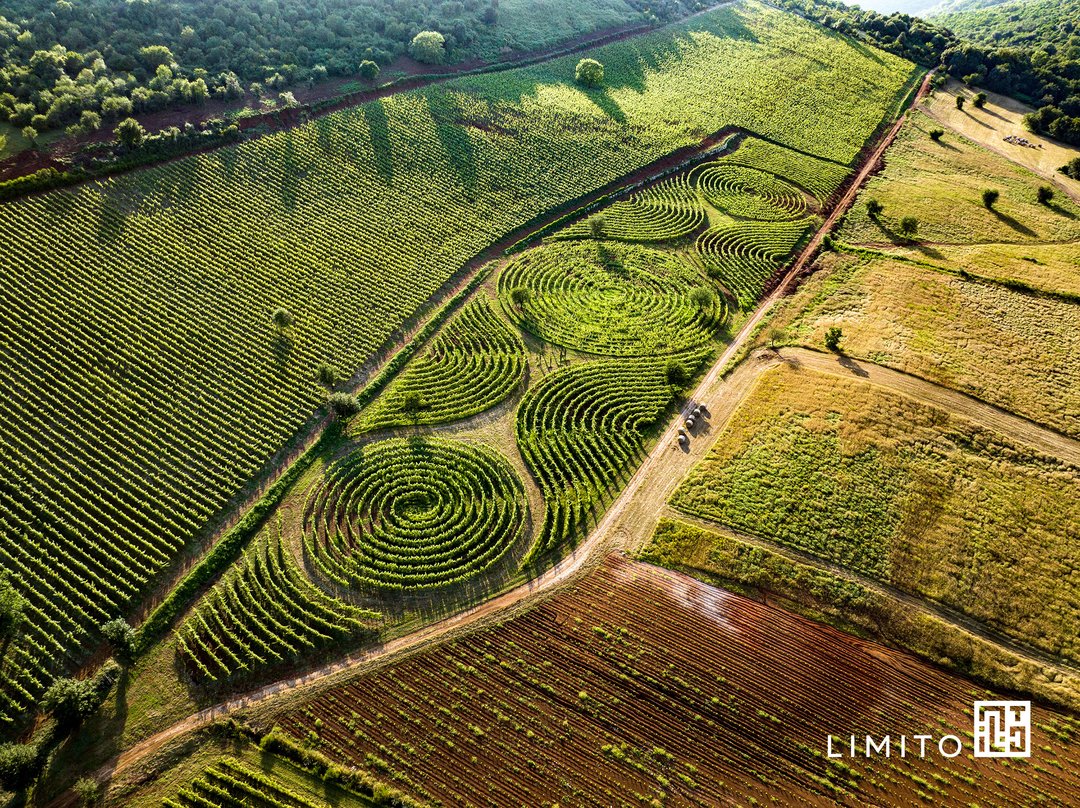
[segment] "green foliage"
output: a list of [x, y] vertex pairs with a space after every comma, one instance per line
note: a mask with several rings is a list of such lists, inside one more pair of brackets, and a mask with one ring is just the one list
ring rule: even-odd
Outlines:
[[1037, 195], [1037, 201], [1041, 204], [1048, 204], [1055, 198], [1055, 192], [1053, 188], [1049, 186], [1043, 185], [1038, 188]]
[[824, 339], [824, 344], [827, 349], [834, 352], [839, 352], [840, 348], [840, 343], [843, 335], [840, 327], [833, 326], [827, 329]]
[[486, 298], [481, 297], [469, 303], [439, 333], [422, 356], [416, 358], [359, 419], [357, 427], [364, 431], [410, 423], [436, 424], [467, 417], [488, 409], [506, 398], [520, 384], [525, 368], [524, 345], [492, 309]]
[[338, 419], [346, 419], [354, 415], [359, 412], [360, 406], [355, 396], [349, 393], [342, 391], [331, 392], [327, 399], [329, 407], [333, 415]]
[[[584, 94], [568, 81], [578, 57], [449, 82], [336, 112], [293, 129], [137, 172], [0, 205], [0, 309], [8, 313], [0, 355], [6, 423], [23, 425], [0, 444], [0, 478], [21, 483], [0, 488], [0, 563], [27, 600], [26, 620], [36, 631], [14, 639], [2, 663], [0, 717], [21, 717], [59, 669], [95, 641], [100, 624], [131, 609], [208, 523], [325, 403], [325, 392], [311, 382], [319, 363], [329, 362], [350, 377], [463, 265], [513, 229], [728, 125], [750, 128], [835, 161], [850, 162], [894, 103], [912, 73], [905, 62], [852, 45], [790, 15], [752, 3], [717, 9], [679, 25], [595, 51], [605, 66], [605, 94]], [[227, 535], [139, 635], [154, 640], [192, 594], [238, 554], [252, 532]], [[268, 307], [287, 300], [297, 316], [289, 340], [274, 340]], [[752, 104], [737, 89], [751, 85], [768, 89]], [[387, 363], [396, 372], [414, 348]], [[858, 87], [838, 79], [852, 74], [866, 78]], [[351, 53], [344, 70], [354, 73], [358, 54]], [[844, 109], [841, 123], [822, 110]], [[164, 42], [183, 63], [183, 50]]]
[[918, 234], [919, 222], [917, 218], [913, 216], [904, 216], [900, 221], [899, 229], [901, 234], [909, 239], [913, 238]]
[[1061, 167], [1059, 170], [1067, 176], [1080, 181], [1080, 155], [1070, 160], [1066, 165]]
[[973, 105], [977, 108], [981, 109], [984, 108], [987, 101], [987, 93], [979, 91], [974, 97], [973, 100]]
[[361, 78], [367, 81], [374, 81], [378, 76], [380, 72], [380, 68], [378, 64], [371, 60], [362, 60], [359, 65], [358, 72]]
[[0, 791], [18, 792], [24, 789], [34, 781], [41, 770], [42, 762], [39, 757], [39, 750], [35, 745], [27, 743], [23, 744], [9, 743], [0, 745]]
[[737, 221], [712, 227], [698, 238], [696, 246], [709, 273], [728, 289], [743, 309], [751, 309], [761, 296], [767, 281], [779, 270], [808, 234], [810, 224], [806, 219], [786, 222]]
[[47, 689], [41, 699], [41, 707], [52, 715], [60, 726], [71, 726], [92, 714], [101, 703], [94, 680], [90, 679], [58, 678]]
[[26, 603], [24, 598], [10, 580], [10, 573], [3, 570], [0, 574], [0, 640], [9, 637], [14, 633], [22, 619]]
[[691, 379], [691, 375], [684, 362], [678, 359], [672, 359], [667, 362], [665, 369], [665, 374], [668, 384], [680, 390], [686, 386]]
[[519, 541], [524, 531], [526, 509], [523, 484], [507, 462], [489, 448], [443, 439], [427, 438], [414, 440], [391, 439], [363, 446], [333, 464], [307, 491], [304, 512], [304, 545], [309, 558], [324, 575], [341, 585], [381, 592], [428, 590], [463, 583], [492, 569]]
[[286, 662], [304, 658], [348, 639], [370, 638], [379, 618], [378, 614], [354, 607], [324, 593], [307, 579], [283, 542], [278, 528], [265, 530], [247, 549], [241, 558], [200, 602], [176, 632], [177, 652], [191, 677], [202, 684], [265, 671]]
[[955, 100], [955, 104], [957, 109], [963, 109], [966, 100], [963, 95], [957, 94]]
[[202, 775], [188, 785], [181, 787], [175, 796], [164, 800], [165, 808], [206, 808], [209, 804], [221, 808], [243, 808], [256, 805], [271, 808], [329, 808], [327, 803], [308, 794], [298, 792], [285, 781], [253, 768], [234, 758], [224, 756], [203, 770]]
[[410, 45], [410, 54], [418, 61], [428, 64], [441, 64], [445, 58], [445, 37], [437, 31], [422, 31], [414, 36]]
[[984, 189], [981, 194], [981, 199], [984, 206], [988, 209], [992, 209], [997, 202], [1000, 196], [1000, 192], [995, 189]]
[[577, 64], [575, 70], [575, 80], [577, 83], [587, 87], [594, 88], [600, 87], [604, 81], [604, 67], [602, 63], [595, 59], [589, 58], [583, 58]]
[[114, 130], [114, 133], [117, 143], [128, 148], [136, 148], [142, 145], [146, 136], [146, 131], [138, 121], [133, 118], [126, 118], [119, 123]]
[[597, 241], [606, 239], [645, 243], [671, 241], [688, 235], [699, 229], [705, 220], [705, 212], [685, 173], [676, 178], [664, 181], [633, 196], [630, 200], [613, 202], [600, 213], [554, 232], [548, 239], [557, 240], [590, 238]]
[[929, 131], [929, 135], [932, 140], [936, 142], [940, 141], [945, 131], [939, 128], [934, 128]]
[[92, 777], [81, 777], [72, 785], [72, 790], [78, 799], [80, 805], [86, 808], [97, 804], [101, 797], [101, 785], [97, 780]]
[[714, 298], [714, 305], [706, 310], [691, 300], [691, 292], [705, 282], [693, 266], [671, 253], [618, 243], [556, 242], [531, 250], [514, 259], [501, 273], [499, 281], [500, 296], [507, 302], [513, 289], [524, 288], [529, 292], [524, 304], [504, 306], [509, 316], [534, 335], [557, 345], [594, 354], [609, 355], [670, 354], [710, 342], [714, 327], [724, 316], [723, 306]]
[[884, 205], [879, 200], [873, 197], [869, 197], [866, 202], [866, 208], [868, 215], [872, 218], [876, 218], [884, 211]]
[[315, 378], [318, 383], [324, 387], [331, 388], [338, 382], [339, 378], [337, 370], [328, 363], [324, 362], [319, 364], [316, 369]]
[[123, 618], [115, 618], [102, 625], [101, 631], [102, 635], [112, 648], [115, 656], [122, 661], [128, 661], [132, 659], [135, 652], [136, 634], [133, 628]]

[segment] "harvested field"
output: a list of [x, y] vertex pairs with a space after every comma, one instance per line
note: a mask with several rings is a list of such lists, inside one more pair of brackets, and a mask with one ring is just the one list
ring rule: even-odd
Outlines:
[[582, 584], [518, 619], [433, 649], [329, 691], [300, 708], [274, 717], [284, 733], [339, 763], [374, 771], [411, 795], [435, 805], [546, 806], [680, 806], [734, 804], [946, 804], [1014, 805], [1037, 801], [1067, 805], [1080, 789], [1079, 758], [1072, 740], [1080, 725], [1075, 719], [1034, 707], [1031, 759], [1005, 762], [961, 756], [945, 760], [930, 748], [925, 757], [864, 758], [826, 759], [826, 734], [954, 734], [970, 747], [972, 701], [991, 697], [964, 679], [950, 676], [906, 656], [660, 568], [612, 557]]

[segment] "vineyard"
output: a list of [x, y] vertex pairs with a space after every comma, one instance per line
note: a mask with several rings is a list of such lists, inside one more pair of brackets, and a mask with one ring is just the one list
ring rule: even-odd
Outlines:
[[459, 419], [487, 410], [505, 399], [521, 382], [525, 367], [525, 351], [520, 339], [503, 323], [483, 296], [471, 302], [440, 332], [424, 355], [413, 360], [407, 368], [356, 422], [356, 431], [366, 431], [409, 424], [437, 424]]
[[[264, 806], [268, 808], [328, 808], [332, 803], [314, 796], [307, 791], [301, 792], [271, 775], [258, 770], [233, 757], [222, 757], [204, 770], [201, 776], [179, 790], [175, 795], [163, 799], [164, 808], [248, 808], [252, 806]], [[341, 804], [363, 806], [376, 804], [363, 799], [356, 795], [348, 795], [354, 799]]]
[[191, 676], [197, 681], [210, 682], [249, 673], [257, 668], [296, 660], [327, 648], [349, 637], [373, 636], [380, 618], [378, 614], [354, 608], [325, 594], [309, 582], [283, 545], [279, 529], [266, 531], [247, 550], [242, 560], [213, 589], [186, 620], [177, 633], [178, 652]]
[[304, 510], [305, 552], [312, 565], [328, 578], [341, 585], [379, 591], [411, 590], [456, 584], [485, 572], [520, 542], [525, 530], [526, 505], [522, 484], [509, 464], [492, 450], [442, 438], [394, 439], [361, 446], [334, 464], [308, 492]]
[[991, 698], [967, 682], [887, 649], [658, 568], [613, 558], [576, 588], [507, 623], [431, 649], [343, 685], [271, 719], [297, 742], [344, 766], [359, 766], [430, 805], [709, 806], [731, 799], [743, 804], [941, 804], [1018, 805], [1040, 800], [1066, 805], [1079, 788], [1075, 719], [1034, 706], [1031, 744], [1040, 757], [1009, 763], [963, 756], [945, 760], [929, 749], [925, 761], [916, 756], [825, 758], [826, 735], [934, 732], [970, 738], [972, 699]]
[[640, 243], [675, 241], [698, 230], [705, 221], [706, 214], [695, 188], [691, 185], [687, 173], [676, 178], [664, 181], [647, 190], [638, 193], [628, 200], [615, 202], [597, 215], [568, 226], [550, 236], [552, 240], [598, 238]]
[[1070, 538], [1080, 526], [1080, 471], [1007, 440], [964, 419], [906, 397], [855, 381], [780, 368], [766, 373], [726, 426], [708, 455], [679, 486], [671, 503], [686, 513], [805, 552], [960, 611], [1052, 654], [1080, 660], [1080, 596], [1070, 574], [1077, 566]]
[[[516, 227], [726, 126], [747, 127], [837, 162], [848, 164], [894, 105], [913, 74], [910, 63], [853, 45], [793, 16], [748, 1], [595, 52], [606, 66], [604, 92], [590, 93], [573, 84], [574, 57], [391, 96], [231, 147], [75, 188], [0, 205], [0, 360], [7, 419], [0, 441], [0, 558], [25, 602], [26, 619], [0, 661], [0, 721], [11, 722], [36, 701], [57, 670], [73, 668], [99, 640], [99, 625], [131, 610], [184, 550], [209, 533], [209, 525], [315, 414], [327, 392], [316, 380], [351, 379], [468, 260]], [[379, 575], [366, 567], [356, 573], [320, 543], [318, 555], [337, 576]]]
[[588, 353], [613, 356], [636, 356], [668, 354], [695, 348], [707, 343], [725, 314], [722, 303], [693, 266], [673, 254], [647, 248], [610, 243], [570, 243], [553, 243], [529, 251], [514, 260], [500, 275], [499, 290], [505, 311], [525, 329], [550, 343]]

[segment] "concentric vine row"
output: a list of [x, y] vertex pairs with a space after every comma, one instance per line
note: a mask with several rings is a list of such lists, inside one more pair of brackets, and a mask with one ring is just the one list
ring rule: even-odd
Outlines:
[[825, 204], [841, 185], [850, 173], [850, 168], [830, 161], [818, 158], [754, 137], [747, 137], [734, 152], [719, 159], [721, 163], [744, 166], [768, 172], [793, 183], [813, 195], [821, 205]]
[[522, 254], [504, 269], [499, 279], [499, 293], [506, 311], [524, 328], [548, 342], [589, 353], [604, 355], [636, 356], [670, 354], [707, 344], [724, 314], [722, 301], [709, 287], [708, 281], [690, 264], [674, 254], [637, 246], [614, 243], [563, 242], [547, 244]]
[[702, 167], [695, 174], [699, 188], [707, 201], [720, 210], [736, 217], [769, 221], [783, 221], [801, 218], [808, 214], [809, 206], [803, 193], [796, 187], [773, 174], [756, 169], [725, 162], [713, 162]]
[[445, 439], [390, 439], [363, 446], [333, 464], [309, 491], [304, 510], [305, 549], [311, 562], [327, 577], [340, 584], [375, 591], [419, 590], [463, 582], [487, 571], [509, 551], [524, 533], [526, 509], [523, 484], [508, 463], [498, 454], [487, 448]]
[[436, 424], [463, 418], [484, 411], [506, 398], [521, 381], [526, 363], [524, 347], [520, 339], [497, 315], [486, 298], [480, 297], [467, 304], [439, 334], [424, 355], [413, 359], [403, 373], [358, 419], [357, 428], [362, 431], [408, 424]]
[[687, 175], [682, 174], [638, 193], [628, 201], [616, 202], [589, 218], [566, 227], [549, 237], [549, 240], [562, 240], [594, 238], [643, 243], [671, 241], [687, 236], [702, 226], [705, 221], [705, 211]]
[[736, 298], [741, 308], [751, 308], [761, 296], [766, 282], [792, 253], [808, 232], [810, 223], [807, 219], [790, 222], [736, 222], [711, 228], [700, 236], [696, 245], [710, 275], [724, 285]]
[[[643, 451], [645, 432], [658, 423], [676, 395], [667, 378], [667, 361], [621, 359], [593, 361], [576, 365], [548, 376], [527, 394], [518, 410], [516, 429], [518, 445], [529, 467], [539, 482], [547, 506], [541, 535], [530, 554], [534, 558], [580, 540], [621, 487]], [[707, 354], [700, 353], [669, 361], [680, 361], [690, 376]]]
[[356, 608], [326, 594], [313, 585], [299, 568], [282, 542], [279, 527], [263, 532], [245, 553], [240, 563], [231, 569], [198, 605], [176, 632], [178, 654], [192, 677], [203, 682], [224, 679], [302, 657], [348, 637], [370, 635], [381, 616], [373, 612]]

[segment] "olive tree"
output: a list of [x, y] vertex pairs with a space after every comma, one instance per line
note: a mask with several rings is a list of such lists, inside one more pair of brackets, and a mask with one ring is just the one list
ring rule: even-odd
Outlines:
[[575, 79], [577, 83], [589, 87], [598, 87], [603, 84], [604, 78], [604, 67], [599, 61], [589, 58], [583, 58], [577, 64], [575, 72]]

